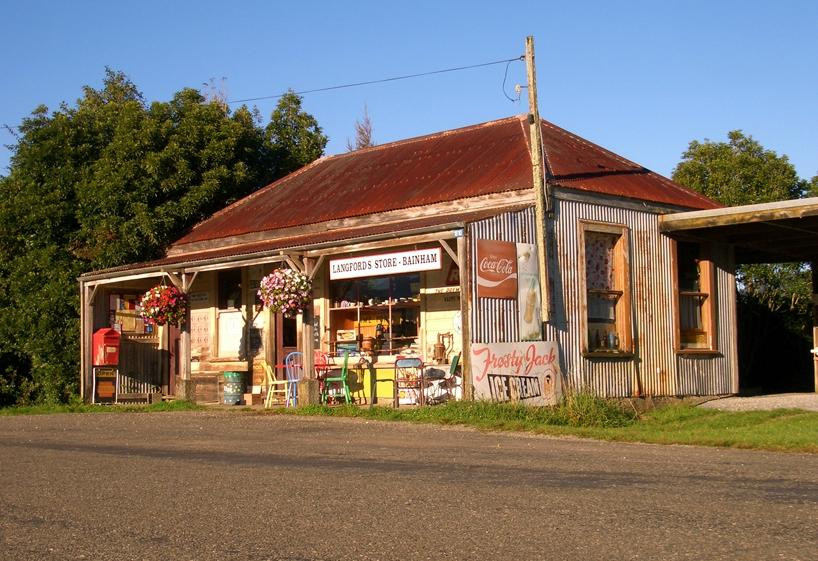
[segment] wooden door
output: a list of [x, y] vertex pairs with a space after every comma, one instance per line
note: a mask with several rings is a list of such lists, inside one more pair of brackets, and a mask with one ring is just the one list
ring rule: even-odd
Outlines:
[[275, 361], [276, 364], [283, 364], [285, 358], [290, 352], [294, 352], [298, 350], [298, 338], [297, 323], [296, 319], [285, 318], [280, 313], [275, 315], [275, 345], [274, 347], [276, 352]]

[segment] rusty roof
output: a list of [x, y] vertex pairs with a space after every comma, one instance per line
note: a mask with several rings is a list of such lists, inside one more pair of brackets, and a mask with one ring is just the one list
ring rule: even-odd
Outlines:
[[[400, 141], [320, 159], [234, 203], [197, 225], [174, 246], [259, 232], [267, 232], [335, 220], [531, 188], [532, 176], [528, 147], [529, 129], [526, 116], [516, 116], [500, 120]], [[553, 182], [564, 187], [693, 209], [716, 208], [718, 204], [645, 168], [547, 122], [542, 121], [543, 140]]]

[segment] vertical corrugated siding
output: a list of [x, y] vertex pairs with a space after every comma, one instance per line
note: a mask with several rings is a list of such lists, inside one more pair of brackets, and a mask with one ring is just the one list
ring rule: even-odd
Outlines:
[[[473, 305], [471, 311], [472, 341], [486, 343], [519, 341], [518, 319], [518, 305], [517, 300], [478, 298], [476, 292], [476, 283], [470, 287]], [[470, 224], [469, 231], [472, 263], [476, 263], [476, 239], [486, 239], [525, 243], [534, 243], [535, 235], [534, 208], [528, 208], [521, 211], [506, 213]]]
[[735, 365], [731, 364], [729, 357], [737, 357], [737, 340], [731, 330], [735, 328], [736, 294], [732, 263], [726, 246], [714, 248], [713, 262], [715, 266], [716, 280], [716, 327], [718, 335], [718, 347], [722, 355], [719, 359], [681, 355], [677, 357], [678, 376], [680, 385], [678, 393], [682, 395], [718, 395], [738, 392], [738, 388], [733, 386], [730, 374]]
[[[576, 388], [589, 388], [599, 395], [608, 397], [631, 396], [636, 394], [660, 396], [725, 394], [737, 391], [731, 384], [731, 364], [737, 348], [729, 327], [735, 325], [735, 299], [734, 280], [727, 250], [723, 247], [714, 258], [716, 269], [718, 355], [690, 357], [674, 353], [675, 321], [673, 313], [673, 286], [671, 256], [671, 240], [659, 233], [657, 215], [650, 212], [573, 201], [557, 200], [549, 237], [557, 243], [549, 251], [554, 313], [547, 327], [546, 339], [559, 341], [561, 366], [569, 384]], [[582, 356], [581, 307], [578, 222], [584, 220], [624, 225], [628, 227], [632, 305], [632, 321], [635, 355], [632, 359], [586, 358]], [[517, 302], [509, 300], [478, 299], [472, 285], [472, 340], [480, 342], [517, 341]], [[469, 229], [473, 264], [476, 259], [475, 239], [490, 239], [531, 243], [535, 232], [533, 208], [518, 212], [509, 213], [471, 224]]]

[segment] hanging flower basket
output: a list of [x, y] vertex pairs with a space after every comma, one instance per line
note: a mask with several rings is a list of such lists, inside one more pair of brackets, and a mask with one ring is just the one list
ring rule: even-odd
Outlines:
[[312, 293], [312, 281], [305, 275], [292, 269], [275, 269], [273, 272], [261, 279], [259, 287], [258, 294], [265, 306], [275, 312], [279, 312], [288, 318], [294, 318], [304, 310], [310, 302]]
[[188, 306], [188, 299], [186, 294], [173, 286], [158, 285], [147, 291], [141, 299], [140, 308], [140, 315], [149, 323], [162, 326], [166, 324], [180, 326], [184, 324]]

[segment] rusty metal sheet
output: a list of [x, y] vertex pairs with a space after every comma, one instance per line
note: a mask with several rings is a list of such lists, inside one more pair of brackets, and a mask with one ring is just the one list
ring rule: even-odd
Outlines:
[[[529, 129], [524, 115], [387, 144], [320, 159], [237, 202], [197, 225], [176, 244], [181, 244], [310, 224], [529, 188], [533, 182], [528, 147]], [[717, 207], [714, 202], [636, 164], [543, 120], [542, 127], [547, 160], [555, 182], [568, 188], [674, 205], [684, 208], [701, 209]]]

